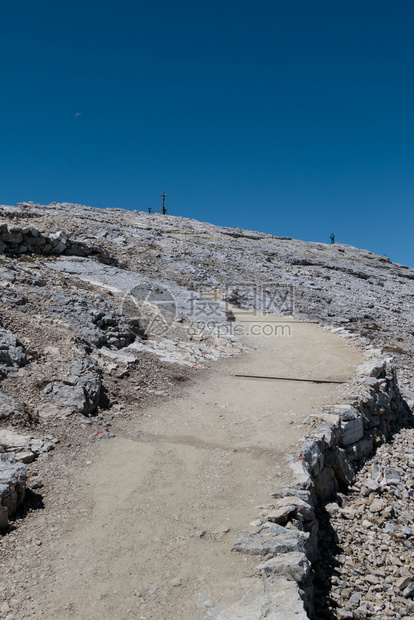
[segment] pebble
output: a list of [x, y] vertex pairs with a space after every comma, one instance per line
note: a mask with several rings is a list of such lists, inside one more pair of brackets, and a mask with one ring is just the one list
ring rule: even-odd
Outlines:
[[182, 585], [182, 579], [180, 578], [175, 578], [170, 582], [172, 587], [177, 587]]

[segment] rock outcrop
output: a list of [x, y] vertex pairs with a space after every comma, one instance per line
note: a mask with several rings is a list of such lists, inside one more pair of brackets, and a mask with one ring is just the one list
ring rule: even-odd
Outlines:
[[13, 516], [18, 508], [22, 503], [24, 499], [26, 486], [26, 475], [27, 469], [25, 464], [16, 462], [14, 453], [9, 453], [5, 452], [4, 448], [0, 443], [0, 529], [6, 528], [9, 522], [9, 518]]
[[105, 253], [99, 246], [92, 245], [88, 245], [70, 239], [68, 235], [62, 231], [45, 234], [33, 226], [14, 226], [4, 223], [0, 225], [0, 253], [10, 256], [17, 256], [25, 254], [52, 255], [95, 256], [103, 260], [110, 260], [109, 254]]

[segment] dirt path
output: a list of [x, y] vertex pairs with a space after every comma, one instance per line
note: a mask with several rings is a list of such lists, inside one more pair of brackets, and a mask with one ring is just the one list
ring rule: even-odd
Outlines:
[[[342, 381], [350, 378], [356, 365], [361, 362], [361, 354], [352, 345], [314, 324], [288, 323], [291, 334], [281, 336], [279, 318], [267, 316], [261, 319], [276, 336], [250, 335], [245, 339], [252, 347], [251, 353], [216, 365], [188, 395], [147, 410], [131, 430], [130, 436], [98, 443], [93, 462], [85, 472], [82, 501], [89, 514], [76, 520], [69, 532], [52, 544], [48, 569], [53, 576], [37, 600], [46, 618], [96, 620], [137, 618], [143, 620], [196, 620], [219, 617], [219, 610], [242, 597], [257, 559], [230, 552], [232, 544], [257, 516], [281, 476], [289, 476], [283, 465], [283, 454], [304, 435], [300, 424], [310, 412], [340, 399], [341, 385], [271, 381], [235, 378], [235, 374], [269, 375]], [[252, 318], [243, 314], [239, 319], [247, 321]]]

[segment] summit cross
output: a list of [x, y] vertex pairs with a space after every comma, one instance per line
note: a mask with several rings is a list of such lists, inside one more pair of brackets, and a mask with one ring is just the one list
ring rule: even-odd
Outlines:
[[165, 197], [169, 195], [167, 194], [165, 194], [165, 190], [164, 189], [162, 194], [159, 194], [159, 196], [163, 198], [162, 207], [162, 213], [165, 214], [166, 212], [165, 201]]

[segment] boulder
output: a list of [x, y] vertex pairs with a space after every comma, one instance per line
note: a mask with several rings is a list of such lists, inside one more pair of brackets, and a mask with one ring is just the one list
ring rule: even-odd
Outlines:
[[275, 507], [267, 516], [267, 520], [276, 523], [285, 524], [289, 519], [296, 518], [303, 521], [312, 521], [315, 517], [314, 511], [311, 505], [299, 497], [293, 496], [287, 496], [278, 500]]
[[15, 514], [16, 511], [23, 501], [25, 496], [27, 467], [21, 463], [16, 463], [15, 458], [13, 453], [8, 453], [0, 452], [0, 527], [6, 527], [8, 523], [8, 519]]
[[28, 360], [27, 359], [24, 350], [24, 346], [17, 336], [16, 336], [10, 331], [0, 327], [0, 366], [3, 366], [7, 368], [20, 367], [26, 364]]
[[17, 402], [10, 396], [0, 392], [0, 420], [9, 418], [15, 416], [23, 416], [22, 412]]
[[36, 439], [30, 435], [22, 435], [10, 429], [2, 429], [0, 432], [0, 444], [3, 448], [4, 452], [8, 453], [13, 452], [17, 461], [25, 463], [32, 462], [40, 453], [47, 452], [54, 449], [54, 444], [49, 441], [45, 441], [40, 439]]
[[305, 543], [309, 535], [302, 532], [289, 530], [277, 524], [273, 524], [267, 528], [264, 528], [259, 532], [252, 534], [246, 534], [241, 536], [233, 547], [231, 551], [237, 551], [244, 554], [265, 556], [269, 554], [276, 555], [296, 551], [303, 552]]
[[43, 392], [48, 395], [53, 404], [57, 405], [66, 410], [69, 410], [87, 415], [94, 412], [99, 402], [101, 387], [101, 377], [95, 370], [95, 364], [88, 362], [72, 364], [71, 373], [60, 381], [51, 382], [44, 388]]
[[295, 581], [300, 582], [306, 581], [309, 575], [311, 568], [311, 564], [304, 552], [289, 552], [270, 559], [256, 567], [256, 571], [267, 576], [287, 576], [292, 577]]

